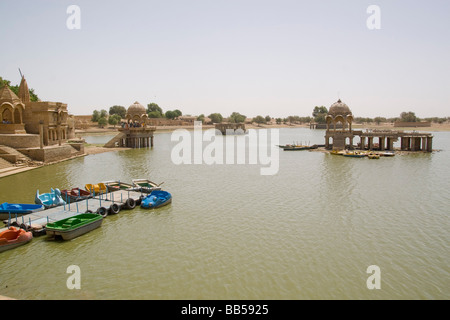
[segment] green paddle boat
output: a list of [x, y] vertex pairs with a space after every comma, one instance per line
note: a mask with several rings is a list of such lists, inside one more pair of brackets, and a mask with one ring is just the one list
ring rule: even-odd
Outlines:
[[91, 213], [84, 213], [68, 218], [57, 221], [58, 222], [48, 223], [46, 227], [46, 233], [49, 237], [53, 237], [60, 236], [64, 240], [70, 240], [86, 233], [101, 226], [103, 219], [102, 215]]

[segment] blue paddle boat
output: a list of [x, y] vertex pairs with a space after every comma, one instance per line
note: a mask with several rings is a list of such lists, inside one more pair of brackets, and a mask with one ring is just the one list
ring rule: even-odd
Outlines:
[[6, 203], [1, 204], [0, 207], [0, 218], [1, 220], [9, 218], [9, 214], [14, 214], [18, 216], [20, 216], [28, 214], [39, 211], [43, 210], [46, 208], [42, 205], [36, 204], [13, 204], [5, 202]]
[[144, 208], [156, 208], [161, 207], [168, 204], [172, 202], [172, 197], [170, 193], [166, 191], [158, 190], [153, 190], [149, 195], [142, 199], [141, 203], [141, 207]]
[[59, 206], [66, 204], [66, 203], [62, 198], [61, 191], [57, 188], [55, 189], [51, 188], [51, 192], [49, 193], [39, 194], [39, 190], [37, 190], [35, 198], [35, 203], [38, 204], [42, 205], [46, 208], [49, 208]]

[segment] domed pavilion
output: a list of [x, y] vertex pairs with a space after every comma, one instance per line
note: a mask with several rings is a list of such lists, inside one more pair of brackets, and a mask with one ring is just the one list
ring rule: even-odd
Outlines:
[[[331, 106], [326, 117], [326, 125], [325, 146], [327, 149], [340, 150], [344, 150], [348, 144], [350, 149], [352, 148], [354, 135], [352, 129], [353, 116], [351, 111], [349, 107], [339, 99], [338, 101], [331, 105]], [[332, 142], [330, 144], [330, 138], [332, 138]]]
[[127, 121], [123, 123], [121, 128], [119, 128], [119, 134], [103, 146], [108, 147], [117, 147], [140, 148], [144, 148], [153, 147], [153, 134], [157, 127], [151, 127], [147, 126], [148, 117], [146, 108], [137, 101], [134, 104], [130, 105], [125, 116]]
[[128, 123], [136, 123], [141, 125], [145, 125], [148, 118], [147, 111], [146, 113], [146, 108], [138, 102], [137, 101], [133, 104], [128, 107], [126, 117]]

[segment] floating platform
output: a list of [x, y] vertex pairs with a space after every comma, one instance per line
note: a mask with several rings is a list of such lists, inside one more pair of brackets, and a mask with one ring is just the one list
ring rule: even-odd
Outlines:
[[19, 217], [12, 214], [8, 220], [4, 220], [5, 225], [11, 224], [32, 231], [33, 235], [37, 236], [45, 234], [45, 226], [50, 222], [54, 222], [87, 212], [98, 213], [104, 216], [116, 214], [123, 209], [133, 209], [141, 202], [141, 197], [147, 194], [136, 191], [122, 190], [101, 194], [89, 199], [84, 200], [32, 213]]

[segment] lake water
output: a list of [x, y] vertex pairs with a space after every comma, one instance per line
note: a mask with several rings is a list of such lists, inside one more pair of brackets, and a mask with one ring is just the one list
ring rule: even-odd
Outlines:
[[[35, 237], [29, 244], [0, 254], [0, 294], [20, 299], [328, 299], [450, 299], [450, 218], [450, 132], [435, 132], [433, 147], [442, 151], [430, 154], [420, 153], [373, 160], [340, 157], [321, 152], [285, 152], [279, 149], [279, 172], [275, 175], [260, 175], [260, 164], [196, 165], [175, 165], [171, 160], [171, 152], [177, 142], [171, 142], [171, 133], [156, 133], [154, 148], [111, 152], [83, 157], [0, 179], [0, 202], [33, 203], [36, 190], [47, 193], [51, 187], [65, 189], [108, 180], [119, 180], [127, 182], [137, 178], [147, 178], [159, 183], [174, 196], [172, 204], [155, 210], [135, 209], [107, 217], [100, 228], [71, 241], [50, 241], [43, 237]], [[324, 130], [297, 129], [279, 130], [279, 144], [296, 142], [324, 144]], [[78, 265], [81, 271], [81, 290], [69, 290], [66, 285], [69, 265]], [[379, 266], [381, 289], [368, 290], [366, 282], [371, 274], [366, 271], [370, 265]], [[111, 137], [85, 137], [89, 143], [104, 143]]]

